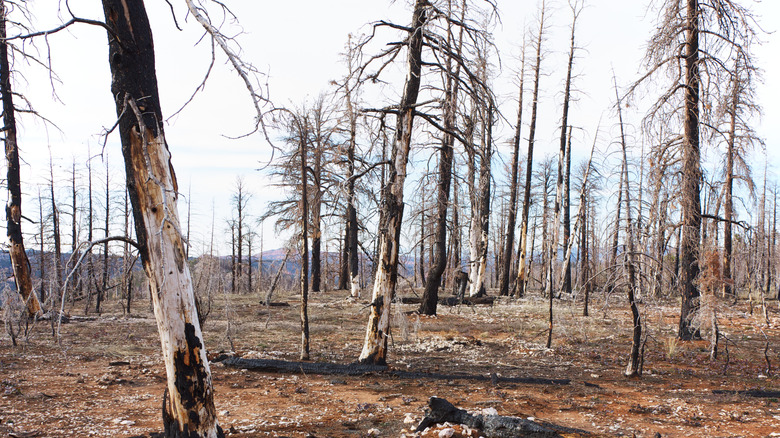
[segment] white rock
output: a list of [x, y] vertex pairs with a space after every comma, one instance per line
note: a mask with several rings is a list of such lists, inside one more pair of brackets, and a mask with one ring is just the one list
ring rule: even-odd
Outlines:
[[135, 421], [129, 420], [123, 420], [118, 424], [126, 426], [130, 426], [135, 425]]
[[405, 416], [404, 420], [404, 424], [413, 424], [417, 422], [413, 416], [409, 413], [408, 412]]
[[453, 428], [445, 428], [447, 429], [440, 430], [438, 434], [438, 438], [450, 438], [454, 435], [455, 431]]
[[482, 414], [485, 415], [498, 415], [498, 413], [496, 409], [492, 407], [488, 407], [490, 408], [483, 408], [482, 410]]
[[379, 436], [380, 432], [378, 429], [374, 428], [367, 430], [367, 435], [371, 437], [375, 436]]

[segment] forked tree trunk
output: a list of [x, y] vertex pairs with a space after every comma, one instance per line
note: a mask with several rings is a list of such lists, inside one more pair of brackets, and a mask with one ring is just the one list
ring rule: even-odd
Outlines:
[[536, 60], [534, 68], [534, 81], [532, 103], [531, 121], [529, 129], [529, 134], [526, 169], [526, 178], [524, 190], [523, 207], [521, 220], [520, 237], [520, 241], [518, 253], [518, 273], [515, 285], [515, 290], [514, 295], [517, 297], [524, 297], [527, 278], [526, 267], [528, 224], [531, 202], [531, 188], [533, 161], [533, 153], [535, 137], [537, 113], [541, 57], [541, 49], [544, 31], [545, 4], [543, 0], [541, 10], [539, 30], [536, 43]]
[[685, 59], [684, 106], [684, 133], [683, 138], [681, 203], [682, 215], [682, 224], [680, 244], [680, 276], [679, 281], [682, 298], [678, 336], [682, 341], [700, 337], [699, 332], [692, 324], [692, 319], [698, 308], [699, 291], [696, 282], [699, 272], [699, 248], [701, 220], [700, 193], [701, 169], [699, 143], [699, 102], [700, 98], [699, 53], [699, 0], [687, 0], [687, 26], [684, 53]]
[[427, 0], [415, 0], [411, 29], [408, 36], [407, 73], [404, 90], [398, 110], [394, 141], [392, 145], [391, 160], [387, 184], [384, 189], [384, 197], [380, 215], [377, 264], [371, 302], [371, 307], [363, 349], [358, 359], [360, 363], [371, 364], [387, 364], [387, 348], [390, 326], [390, 308], [397, 281], [398, 259], [400, 247], [400, 237], [403, 214], [403, 191], [412, 139], [412, 132], [415, 108], [420, 87], [420, 79], [422, 60], [423, 27], [426, 21]]
[[[22, 199], [21, 192], [20, 166], [15, 117], [15, 111], [11, 86], [8, 46], [5, 40], [6, 34], [6, 8], [5, 1], [0, 0], [0, 97], [2, 97], [5, 152], [7, 169], [7, 184], [9, 195], [6, 210], [6, 225], [9, 242], [8, 250], [10, 255], [16, 288], [25, 304], [29, 316], [33, 317], [41, 313], [41, 305], [33, 289], [31, 270], [31, 266], [24, 247], [23, 236], [21, 226], [22, 214], [21, 203]], [[44, 257], [42, 251], [39, 257]]]
[[163, 130], [163, 119], [158, 95], [152, 34], [143, 2], [139, 0], [103, 0], [105, 17], [109, 30], [109, 60], [112, 76], [111, 92], [115, 99], [122, 150], [125, 161], [127, 186], [132, 206], [140, 256], [147, 277], [160, 336], [167, 377], [166, 395], [163, 404], [163, 420], [166, 437], [207, 438], [225, 437], [216, 418], [211, 374], [196, 309], [191, 276], [186, 259], [177, 210], [178, 188]]

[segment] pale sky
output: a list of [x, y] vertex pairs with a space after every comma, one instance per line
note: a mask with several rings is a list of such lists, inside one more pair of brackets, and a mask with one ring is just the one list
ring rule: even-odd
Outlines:
[[[20, 116], [20, 148], [24, 165], [25, 211], [29, 216], [37, 211], [34, 184], [47, 175], [49, 146], [54, 157], [56, 178], [66, 200], [68, 174], [74, 155], [79, 166], [84, 166], [88, 146], [94, 154], [100, 150], [102, 128], [112, 126], [116, 117], [111, 95], [105, 31], [98, 27], [79, 25], [29, 46], [43, 59], [50, 57], [56, 78], [53, 89], [48, 76], [39, 68], [16, 59], [15, 90], [26, 95], [40, 113], [55, 123], [60, 131], [25, 115]], [[270, 96], [277, 105], [300, 104], [306, 97], [313, 98], [328, 87], [328, 82], [345, 74], [340, 57], [349, 34], [368, 31], [367, 23], [384, 18], [407, 24], [412, 14], [407, 1], [368, 0], [226, 1], [240, 21], [240, 26], [227, 19], [224, 29], [241, 43], [242, 57], [266, 73]], [[218, 239], [223, 255], [228, 251], [225, 222], [230, 215], [230, 200], [236, 177], [242, 176], [252, 196], [250, 212], [259, 216], [267, 202], [279, 194], [257, 170], [270, 149], [259, 135], [240, 140], [227, 139], [251, 130], [254, 114], [242, 83], [218, 53], [218, 62], [205, 89], [182, 113], [170, 120], [165, 130], [180, 188], [185, 195], [191, 186], [195, 253], [199, 253], [210, 232], [213, 205]], [[581, 49], [575, 64], [575, 87], [582, 91], [570, 114], [570, 124], [584, 128], [574, 146], [576, 155], [587, 154], [600, 116], [604, 114], [603, 129], [609, 130], [614, 123], [608, 110], [613, 100], [612, 69], [623, 87], [640, 77], [641, 63], [656, 17], [647, 11], [647, 1], [589, 0], [578, 22], [577, 41]], [[155, 40], [158, 79], [164, 115], [168, 118], [187, 100], [202, 79], [210, 59], [210, 46], [206, 40], [196, 45], [203, 32], [198, 24], [186, 18], [184, 2], [172, 0], [181, 31], [176, 30], [168, 5], [162, 0], [146, 0]], [[556, 147], [571, 12], [564, 0], [550, 1], [551, 25], [543, 64], [536, 157]], [[502, 20], [494, 35], [501, 54], [501, 70], [495, 82], [507, 120], [515, 120], [515, 73], [519, 67], [518, 55], [525, 26], [534, 24], [537, 11], [536, 1], [497, 0]], [[780, 40], [776, 32], [764, 36], [765, 44], [755, 50], [766, 81], [757, 92], [765, 113], [757, 131], [766, 139], [771, 174], [776, 173], [780, 163], [779, 136], [770, 126], [780, 120], [780, 91], [774, 78], [780, 77], [780, 67], [775, 54], [780, 53]], [[30, 3], [36, 29], [55, 27], [67, 13], [58, 11], [59, 0], [36, 0]], [[769, 32], [777, 31], [780, 2], [767, 0], [753, 5], [760, 24]], [[102, 20], [98, 1], [70, 0], [75, 15]], [[123, 171], [116, 134], [108, 139], [107, 153], [116, 175]], [[281, 246], [284, 236], [276, 236], [270, 224], [265, 224], [265, 250]], [[104, 164], [95, 162], [96, 180], [102, 179]], [[505, 161], [509, 155], [504, 139], [499, 139]], [[757, 173], [762, 173], [764, 157], [756, 158]], [[182, 223], [186, 215], [186, 202], [181, 202]], [[215, 22], [222, 21], [217, 8], [213, 8]], [[606, 145], [612, 134], [601, 132]], [[389, 85], [395, 89], [403, 87], [400, 81]], [[33, 232], [35, 226], [26, 225], [26, 232]], [[377, 102], [375, 106], [394, 102]]]

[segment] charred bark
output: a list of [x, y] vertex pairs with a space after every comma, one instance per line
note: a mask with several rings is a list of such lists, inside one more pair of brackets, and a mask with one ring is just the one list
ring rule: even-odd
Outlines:
[[108, 32], [109, 60], [112, 76], [111, 91], [115, 101], [119, 132], [125, 164], [127, 188], [132, 206], [139, 252], [148, 281], [162, 346], [162, 353], [167, 373], [167, 396], [162, 410], [166, 437], [225, 437], [217, 421], [211, 375], [196, 310], [192, 280], [186, 259], [177, 211], [178, 187], [163, 130], [163, 120], [158, 92], [152, 33], [142, 0], [102, 0]]
[[684, 107], [684, 133], [683, 138], [681, 203], [682, 217], [682, 224], [680, 244], [680, 276], [679, 281], [682, 298], [678, 335], [680, 340], [689, 340], [700, 337], [699, 331], [692, 325], [692, 319], [699, 307], [698, 300], [700, 295], [696, 282], [699, 272], [699, 247], [701, 222], [700, 187], [702, 177], [699, 144], [700, 84], [699, 61], [699, 0], [687, 0], [686, 39], [684, 53], [685, 60]]
[[545, 4], [543, 0], [542, 4], [539, 29], [536, 44], [536, 58], [534, 68], [534, 79], [532, 103], [531, 121], [529, 129], [529, 136], [527, 153], [526, 158], [526, 177], [524, 191], [520, 241], [518, 253], [518, 274], [515, 282], [514, 293], [515, 297], [523, 297], [525, 293], [525, 288], [527, 280], [526, 264], [527, 252], [528, 223], [531, 204], [531, 188], [533, 161], [533, 155], [535, 136], [537, 115], [539, 84], [541, 60], [541, 49], [544, 31]]
[[31, 270], [31, 266], [25, 250], [21, 225], [22, 215], [22, 204], [20, 169], [20, 165], [15, 116], [15, 110], [11, 85], [8, 44], [5, 40], [6, 36], [6, 8], [5, 1], [0, 0], [0, 96], [2, 100], [4, 141], [7, 171], [8, 202], [6, 206], [6, 226], [9, 243], [9, 251], [16, 288], [25, 304], [29, 316], [34, 317], [42, 312], [41, 305], [33, 289]]
[[415, 109], [421, 81], [422, 53], [424, 25], [427, 19], [427, 0], [416, 0], [408, 40], [407, 66], [408, 70], [403, 94], [398, 109], [395, 134], [391, 154], [391, 163], [380, 216], [380, 226], [378, 242], [378, 258], [374, 261], [377, 265], [371, 302], [372, 302], [364, 345], [358, 361], [367, 364], [387, 364], [387, 347], [390, 325], [390, 307], [397, 281], [398, 262], [401, 227], [403, 216], [403, 190], [407, 172], [407, 166], [411, 144]]

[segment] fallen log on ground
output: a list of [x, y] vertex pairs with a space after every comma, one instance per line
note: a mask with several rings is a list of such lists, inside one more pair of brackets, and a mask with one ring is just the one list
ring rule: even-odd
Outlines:
[[480, 436], [487, 438], [503, 438], [526, 437], [542, 438], [565, 437], [589, 437], [593, 435], [586, 431], [552, 424], [544, 422], [538, 422], [517, 417], [494, 415], [471, 414], [464, 410], [457, 408], [445, 399], [434, 397], [430, 397], [426, 411], [426, 416], [415, 431], [420, 432], [436, 424], [449, 423], [461, 424], [480, 431]]
[[393, 370], [386, 366], [355, 364], [342, 364], [315, 362], [300, 362], [269, 359], [251, 359], [230, 357], [220, 361], [226, 366], [256, 371], [302, 374], [349, 375], [355, 375], [376, 374], [405, 379], [460, 380], [489, 381], [494, 384], [501, 383], [508, 383], [554, 385], [566, 385], [570, 384], [570, 379], [553, 379], [529, 377], [506, 377], [493, 374], [487, 375], [453, 374], [446, 374]]
[[722, 395], [740, 395], [752, 397], [757, 398], [780, 398], [780, 391], [774, 390], [768, 390], [750, 389], [748, 390], [712, 390], [713, 394]]
[[[456, 297], [453, 296], [449, 297], [445, 297], [438, 300], [438, 305], [449, 306], [455, 306], [460, 304], [467, 305], [493, 305], [495, 301], [496, 297], [492, 296], [487, 296], [464, 298], [462, 301]], [[421, 297], [401, 297], [400, 300], [402, 304], [419, 304], [423, 301]]]

